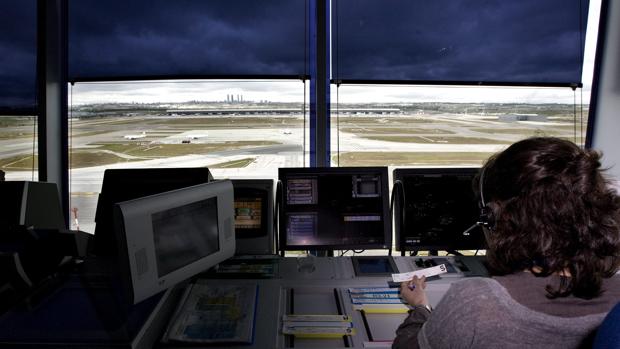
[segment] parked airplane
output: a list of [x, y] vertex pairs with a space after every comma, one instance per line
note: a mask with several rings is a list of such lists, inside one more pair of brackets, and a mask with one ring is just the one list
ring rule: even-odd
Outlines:
[[146, 133], [144, 131], [140, 134], [134, 134], [124, 135], [124, 139], [132, 140], [144, 138], [146, 137]]
[[193, 134], [188, 134], [186, 138], [194, 140], [207, 137], [207, 134], [205, 133], [195, 133]]

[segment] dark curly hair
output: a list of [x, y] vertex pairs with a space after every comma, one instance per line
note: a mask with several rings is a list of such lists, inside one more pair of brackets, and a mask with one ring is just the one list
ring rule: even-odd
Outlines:
[[489, 265], [495, 274], [508, 274], [528, 269], [537, 275], [543, 276], [570, 271], [570, 277], [562, 277], [559, 286], [547, 285], [548, 297], [553, 298], [571, 295], [586, 299], [597, 297], [601, 292], [602, 279], [613, 276], [620, 264], [620, 200], [617, 193], [602, 174], [600, 156], [596, 151], [582, 149], [570, 141], [548, 137], [533, 137], [513, 144], [505, 150], [491, 157], [483, 167], [483, 184], [479, 185], [480, 176], [474, 182], [476, 189], [483, 188], [483, 196], [490, 211], [493, 228], [486, 234], [490, 249], [487, 253]]

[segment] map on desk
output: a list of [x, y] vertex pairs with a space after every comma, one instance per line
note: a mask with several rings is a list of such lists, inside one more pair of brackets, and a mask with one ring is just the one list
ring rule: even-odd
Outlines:
[[197, 283], [190, 286], [184, 296], [167, 332], [163, 338], [168, 341], [175, 341], [197, 343], [252, 343], [253, 341], [258, 286], [254, 284], [232, 285], [210, 285]]

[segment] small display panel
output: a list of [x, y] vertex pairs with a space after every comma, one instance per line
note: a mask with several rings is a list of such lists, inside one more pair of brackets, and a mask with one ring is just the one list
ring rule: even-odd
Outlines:
[[155, 213], [151, 217], [152, 221], [154, 241], [158, 275], [160, 277], [198, 260], [219, 250], [219, 242], [217, 198], [213, 197], [208, 199], [178, 207]]
[[260, 229], [262, 225], [262, 199], [257, 197], [251, 198], [242, 197], [238, 198], [235, 198], [234, 204], [235, 212], [235, 229]]
[[[257, 180], [237, 180], [233, 182], [234, 188], [234, 201], [235, 231], [237, 240], [260, 238], [268, 238], [272, 229], [273, 209], [273, 203], [272, 182]], [[253, 253], [257, 253], [258, 251], [250, 249]], [[252, 245], [260, 242], [254, 241]]]
[[354, 267], [355, 272], [357, 276], [378, 276], [389, 275], [393, 273], [397, 273], [397, 269], [391, 257], [387, 256], [369, 256], [367, 257], [353, 257], [352, 260]]
[[391, 243], [391, 220], [389, 216], [389, 204], [387, 180], [387, 168], [379, 167], [361, 167], [345, 168], [280, 168], [279, 177], [282, 184], [282, 207], [280, 215], [281, 237], [281, 250], [309, 249], [372, 248], [388, 248]]
[[438, 168], [434, 169], [395, 169], [394, 174], [394, 180], [403, 184], [403, 199], [396, 201], [404, 203], [404, 208], [399, 204], [395, 212], [397, 227], [396, 231], [399, 250], [448, 250], [481, 249], [486, 248], [484, 237], [480, 228], [475, 225], [478, 219], [479, 213], [478, 203], [473, 190], [472, 183], [474, 177], [479, 170], [475, 168]]

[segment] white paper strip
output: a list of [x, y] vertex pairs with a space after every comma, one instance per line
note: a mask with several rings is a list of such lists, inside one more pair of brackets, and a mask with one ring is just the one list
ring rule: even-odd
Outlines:
[[393, 282], [401, 282], [408, 281], [412, 280], [414, 276], [420, 277], [424, 276], [428, 278], [429, 277], [442, 274], [447, 272], [447, 267], [443, 264], [432, 267], [423, 269], [405, 273], [392, 274]]

